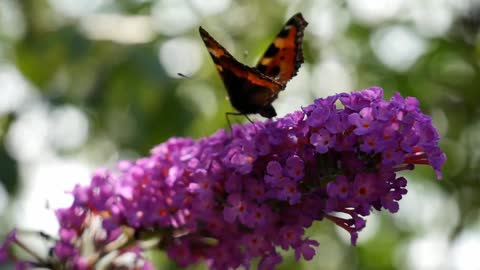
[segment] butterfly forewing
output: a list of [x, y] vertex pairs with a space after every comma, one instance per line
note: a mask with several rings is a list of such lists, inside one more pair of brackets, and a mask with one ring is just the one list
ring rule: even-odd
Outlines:
[[303, 56], [302, 48], [303, 32], [308, 23], [304, 19], [300, 12], [290, 18], [285, 25], [277, 35], [264, 54], [256, 66], [259, 71], [281, 83], [285, 83], [295, 76], [299, 68], [304, 61]]

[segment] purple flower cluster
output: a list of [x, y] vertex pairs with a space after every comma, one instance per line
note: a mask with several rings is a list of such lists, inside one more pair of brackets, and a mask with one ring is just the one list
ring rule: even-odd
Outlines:
[[[60, 237], [53, 249], [54, 260], [70, 269], [91, 269], [100, 258], [116, 250], [118, 256], [128, 253], [133, 254], [134, 269], [153, 269], [143, 255], [144, 246], [139, 244], [142, 240], [156, 239], [155, 244], [149, 248], [163, 249], [179, 266], [187, 266], [204, 260], [211, 269], [248, 268], [253, 258], [260, 258], [257, 269], [274, 269], [282, 260], [277, 248], [294, 250], [296, 259], [311, 260], [319, 243], [305, 236], [305, 231], [314, 221], [328, 219], [350, 233], [352, 245], [356, 243], [358, 232], [366, 226], [365, 218], [372, 209], [380, 210], [384, 208], [394, 214], [399, 208], [398, 202], [407, 192], [405, 178], [396, 176], [397, 171], [413, 169], [415, 164], [430, 164], [441, 179], [441, 168], [446, 158], [438, 146], [439, 137], [428, 116], [420, 112], [416, 98], [402, 98], [397, 92], [390, 101], [384, 101], [381, 88], [373, 87], [365, 90], [316, 100], [314, 104], [274, 121], [258, 122], [242, 126], [234, 126], [231, 133], [221, 130], [212, 136], [197, 140], [185, 138], [173, 138], [153, 149], [149, 157], [119, 163], [119, 173], [102, 170], [97, 171], [88, 187], [77, 186], [73, 191], [74, 202], [70, 208], [57, 210], [57, 216], [61, 226]], [[90, 254], [85, 254], [85, 237], [90, 239]]]

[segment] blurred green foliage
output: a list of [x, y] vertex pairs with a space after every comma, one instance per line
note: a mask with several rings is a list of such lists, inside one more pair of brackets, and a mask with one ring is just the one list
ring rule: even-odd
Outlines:
[[[225, 98], [225, 91], [206, 50], [202, 51], [202, 67], [187, 79], [171, 76], [159, 60], [159, 46], [178, 35], [202, 42], [196, 32], [198, 24], [207, 25], [215, 37], [229, 48], [233, 45], [240, 60], [239, 51], [246, 50], [250, 51], [244, 62], [251, 65], [263, 51], [288, 16], [298, 11], [307, 11], [314, 0], [293, 5], [285, 1], [239, 1], [231, 3], [223, 13], [206, 16], [192, 8], [199, 19], [197, 25], [175, 35], [169, 35], [157, 30], [152, 38], [144, 42], [130, 43], [89, 37], [81, 26], [82, 16], [70, 16], [59, 11], [52, 3], [57, 1], [35, 0], [7, 1], [19, 14], [15, 25], [2, 24], [0, 31], [1, 63], [15, 66], [23, 77], [40, 93], [42, 101], [52, 108], [67, 104], [75, 106], [87, 115], [90, 126], [87, 143], [67, 151], [57, 150], [59, 156], [72, 156], [96, 145], [98, 140], [106, 138], [113, 143], [116, 151], [127, 156], [146, 155], [153, 146], [173, 136], [205, 136], [227, 125], [223, 113], [232, 109]], [[391, 25], [411, 26], [409, 21], [396, 16], [379, 24], [363, 24], [351, 18], [345, 31], [324, 42], [307, 30], [305, 37], [306, 70], [322, 61], [333, 48], [337, 48], [337, 57], [347, 63], [355, 77], [353, 88], [360, 89], [375, 85], [383, 87], [388, 98], [395, 91], [418, 98], [424, 111], [432, 115], [443, 137], [441, 142], [448, 159], [443, 181], [434, 183], [459, 204], [460, 220], [450, 237], [454, 239], [465, 227], [477, 222], [480, 206], [480, 178], [478, 174], [480, 167], [480, 110], [478, 104], [480, 100], [480, 5], [454, 16], [450, 29], [444, 34], [426, 38], [426, 50], [408, 69], [399, 71], [386, 66], [372, 50], [372, 36], [379, 28]], [[318, 261], [303, 263], [304, 269], [397, 269], [394, 252], [397, 244], [415, 233], [389, 224], [389, 217], [381, 216], [382, 227], [371, 240], [355, 249], [335, 238], [322, 242], [318, 254], [329, 254], [329, 248], [336, 246], [342, 259], [340, 264], [334, 265]], [[6, 148], [5, 139], [11, 125], [17, 119], [19, 111], [11, 111], [0, 115], [0, 182], [13, 198], [20, 191], [19, 163]], [[125, 16], [149, 16], [157, 1], [109, 1], [95, 12], [113, 13]], [[206, 106], [216, 106], [214, 115], [202, 114], [190, 97], [199, 94], [193, 92], [206, 83], [211, 87], [217, 102]], [[335, 234], [329, 224], [320, 224], [311, 233], [321, 239]], [[163, 265], [160, 269], [177, 269], [165, 256], [156, 254], [155, 261]], [[290, 269], [299, 264], [289, 257], [280, 269]], [[350, 16], [346, 2], [338, 1], [334, 6]], [[428, 178], [435, 178], [430, 170], [419, 169], [418, 173]], [[289, 93], [288, 87], [281, 95], [288, 99]], [[101, 158], [109, 155], [91, 158], [101, 164]], [[185, 22], [179, 18], [176, 24], [181, 25]], [[338, 89], [339, 92], [352, 89]], [[316, 95], [311, 94], [311, 102]], [[307, 21], [312, 19], [305, 14]]]

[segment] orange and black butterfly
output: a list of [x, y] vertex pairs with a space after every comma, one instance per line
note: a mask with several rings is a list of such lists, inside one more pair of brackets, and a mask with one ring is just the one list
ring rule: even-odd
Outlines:
[[201, 26], [199, 29], [200, 34], [226, 87], [231, 104], [239, 113], [244, 115], [257, 113], [267, 118], [271, 118], [277, 115], [272, 103], [278, 96], [279, 91], [285, 89], [287, 83], [291, 78], [295, 76], [299, 68], [304, 61], [302, 49], [302, 43], [304, 30], [308, 23], [304, 19], [301, 13], [297, 13], [287, 21], [285, 25], [277, 35], [255, 67], [250, 67], [243, 64], [238, 61], [221, 45], [213, 38]]

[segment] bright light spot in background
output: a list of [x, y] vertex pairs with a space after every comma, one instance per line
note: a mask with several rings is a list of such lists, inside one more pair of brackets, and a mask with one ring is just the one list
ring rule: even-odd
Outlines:
[[476, 0], [446, 0], [446, 1], [450, 7], [454, 9], [458, 12], [462, 13], [466, 13], [470, 11], [476, 4], [480, 4], [480, 1]]
[[190, 1], [182, 0], [159, 0], [152, 8], [152, 18], [154, 27], [159, 33], [163, 34], [172, 35], [176, 35], [184, 32], [189, 30], [194, 27], [198, 26], [199, 20], [196, 13], [192, 11]]
[[20, 164], [21, 177], [26, 182], [17, 203], [15, 204], [16, 222], [22, 229], [41, 230], [53, 235], [57, 235], [58, 225], [57, 220], [54, 214], [54, 209], [69, 207], [73, 200], [72, 196], [66, 192], [72, 190], [76, 183], [83, 185], [88, 184], [92, 169], [80, 160], [61, 160], [54, 157], [45, 157], [41, 162]]
[[426, 50], [427, 44], [421, 37], [408, 28], [400, 26], [392, 26], [394, 27], [381, 28], [375, 32], [371, 39], [370, 44], [375, 54], [383, 64], [394, 70], [403, 71], [409, 69]]
[[[309, 23], [306, 31], [315, 35], [327, 41], [341, 36], [350, 22], [350, 18], [348, 13], [343, 9], [337, 6], [332, 4], [332, 2], [317, 1], [312, 3], [314, 5], [304, 14]], [[311, 40], [316, 42], [316, 39]]]
[[161, 44], [159, 51], [159, 58], [161, 63], [167, 72], [171, 77], [178, 78], [178, 73], [184, 74], [188, 76], [196, 72], [200, 68], [202, 61], [201, 52], [202, 48], [200, 46], [198, 41], [186, 38], [173, 38]]
[[86, 140], [88, 135], [89, 123], [87, 118], [84, 113], [75, 107], [70, 105], [62, 105], [64, 106], [57, 107], [49, 114], [49, 137], [51, 144], [60, 149], [67, 150], [81, 146]]
[[116, 14], [96, 14], [94, 15], [85, 16], [80, 22], [81, 29], [88, 38], [96, 40], [110, 40], [115, 42], [128, 44], [137, 43], [145, 43], [151, 41], [154, 37], [153, 26], [152, 28], [150, 17], [146, 16], [128, 16]]
[[24, 34], [25, 30], [25, 20], [22, 15], [18, 2], [15, 0], [2, 0], [1, 5], [2, 3], [2, 8], [0, 8], [0, 31], [3, 36], [14, 39], [18, 39]]
[[[425, 181], [409, 181], [407, 187], [408, 193], [400, 202], [400, 211], [393, 216], [397, 224], [407, 230], [421, 232], [428, 232], [435, 228], [442, 231], [446, 234], [457, 226], [459, 219], [459, 213], [458, 206], [454, 198], [448, 197], [439, 187], [432, 183], [429, 183], [427, 178]], [[405, 177], [409, 179], [413, 178], [413, 174]]]
[[218, 105], [217, 98], [212, 88], [207, 85], [197, 82], [185, 82], [180, 85], [178, 89], [178, 93], [181, 97], [181, 100], [188, 100], [194, 105], [196, 110], [203, 114], [207, 117], [213, 117], [217, 112]]
[[79, 17], [87, 15], [93, 13], [101, 8], [101, 7], [111, 3], [111, 0], [90, 0], [86, 1], [70, 0], [47, 0], [50, 4], [56, 11], [61, 13], [66, 16], [73, 17]]
[[47, 139], [49, 127], [48, 118], [48, 110], [46, 106], [42, 104], [31, 105], [28, 111], [22, 111], [18, 116], [18, 117], [11, 125], [6, 136], [5, 142], [6, 148], [10, 155], [17, 160], [25, 162], [37, 160], [47, 155], [49, 149]]
[[354, 74], [345, 63], [340, 62], [337, 58], [331, 57], [315, 65], [312, 76], [311, 84], [313, 93], [315, 97], [323, 97], [335, 94], [341, 92], [350, 91], [353, 89], [354, 81]]
[[415, 239], [405, 247], [406, 249], [406, 260], [401, 256], [397, 257], [396, 262], [398, 269], [425, 270], [431, 270], [446, 269], [442, 267], [448, 264], [448, 234], [436, 232], [430, 232], [428, 235]]
[[8, 199], [7, 201], [8, 195], [5, 189], [3, 184], [0, 183], [0, 216], [3, 216], [7, 205], [8, 203]]
[[412, 179], [414, 174], [406, 174], [406, 178], [413, 180], [408, 182], [408, 193], [400, 202], [400, 211], [393, 216], [398, 226], [407, 231], [416, 232], [418, 236], [401, 248], [396, 259], [396, 263], [399, 269], [426, 270], [449, 269], [444, 267], [451, 261], [449, 254], [449, 235], [457, 227], [459, 220], [459, 213], [458, 206], [455, 199], [447, 195], [436, 185], [427, 181], [415, 180]]
[[352, 13], [358, 21], [368, 24], [377, 24], [382, 22], [395, 16], [406, 2], [403, 0], [347, 0], [348, 6]]
[[209, 1], [201, 0], [191, 0], [192, 5], [194, 6], [195, 10], [200, 12], [204, 16], [216, 14], [220, 13], [227, 9], [230, 5], [231, 4], [231, 0], [207, 0]]
[[30, 161], [41, 160], [50, 154], [52, 150], [51, 146], [66, 150], [78, 147], [86, 141], [88, 134], [88, 120], [84, 114], [76, 108], [70, 105], [59, 107], [50, 112], [48, 107], [42, 103], [38, 103], [29, 107], [27, 111], [22, 111], [17, 118], [12, 124], [7, 134], [5, 143], [8, 151], [16, 160], [25, 162]]
[[453, 21], [454, 13], [453, 9], [444, 1], [440, 0], [430, 0], [428, 1], [410, 1], [410, 15], [415, 24], [417, 30], [425, 36], [432, 37], [444, 35], [449, 29]]
[[463, 231], [453, 244], [451, 252], [451, 269], [458, 270], [476, 270], [480, 269], [479, 250], [480, 252], [480, 231], [477, 226], [477, 230], [467, 230]]
[[314, 247], [316, 251], [316, 255], [310, 261], [302, 260], [296, 262], [303, 267], [295, 268], [293, 269], [307, 269], [305, 270], [319, 269], [319, 264], [322, 266], [320, 269], [343, 269], [340, 267], [345, 259], [344, 251], [345, 253], [344, 247], [338, 242], [336, 238], [332, 235], [326, 232], [322, 233], [309, 234], [310, 237], [320, 243], [320, 246]]
[[[276, 110], [279, 117], [297, 110], [301, 110], [301, 106], [306, 106], [312, 103], [312, 98], [311, 93], [309, 90], [311, 86], [309, 85], [310, 77], [309, 67], [307, 63], [303, 63], [296, 76], [291, 79], [288, 83], [285, 90], [280, 92], [277, 100], [273, 104]], [[262, 120], [262, 117], [257, 118]]]
[[32, 88], [14, 66], [5, 64], [0, 66], [0, 84], [1, 88], [0, 109], [0, 115], [10, 112], [18, 110], [27, 100], [33, 96], [33, 92]]

